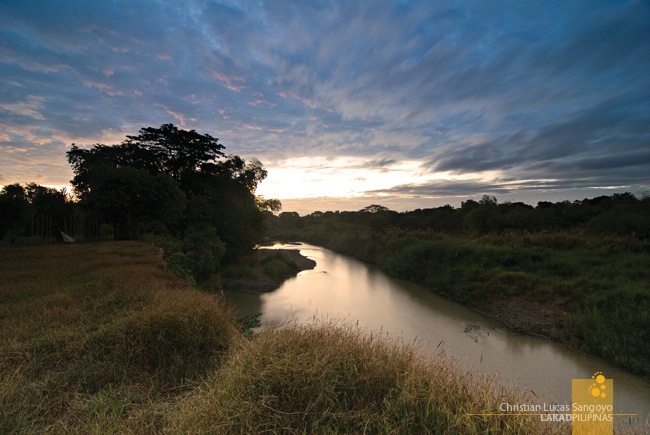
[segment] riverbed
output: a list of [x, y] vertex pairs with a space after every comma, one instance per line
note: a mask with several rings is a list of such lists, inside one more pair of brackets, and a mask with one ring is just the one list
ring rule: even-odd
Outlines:
[[[498, 376], [506, 389], [514, 386], [520, 390], [528, 390], [541, 403], [571, 404], [571, 379], [588, 379], [597, 371], [614, 380], [614, 412], [621, 414], [637, 414], [641, 424], [650, 418], [650, 386], [647, 380], [616, 367], [602, 359], [570, 350], [546, 339], [519, 334], [508, 329], [499, 323], [454, 302], [449, 301], [417, 285], [389, 277], [377, 268], [317, 246], [310, 245], [278, 244], [271, 248], [299, 249], [302, 255], [316, 261], [316, 268], [299, 273], [275, 291], [259, 295], [229, 291], [228, 297], [243, 314], [262, 312], [261, 321], [265, 327], [280, 327], [291, 322], [299, 323], [336, 321], [355, 325], [373, 334], [379, 334], [419, 346], [423, 351], [433, 355], [441, 354], [453, 359], [464, 369]], [[616, 423], [624, 424], [629, 417], [616, 417]]]

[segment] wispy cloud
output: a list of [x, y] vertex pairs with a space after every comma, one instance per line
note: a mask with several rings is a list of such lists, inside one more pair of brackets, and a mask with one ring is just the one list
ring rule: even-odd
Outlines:
[[30, 118], [33, 120], [44, 120], [43, 115], [38, 111], [43, 107], [45, 99], [41, 97], [37, 97], [32, 95], [28, 95], [25, 100], [12, 103], [6, 103], [0, 104], [0, 111], [5, 112], [6, 114]]
[[[645, 1], [576, 0], [571, 2], [525, 1], [420, 1], [244, 2], [195, 0], [173, 3], [158, 0], [103, 2], [71, 1], [58, 4], [28, 0], [0, 2], [0, 123], [14, 132], [0, 136], [0, 159], [8, 159], [16, 149], [34, 148], [49, 156], [62, 173], [68, 173], [64, 150], [71, 140], [87, 145], [167, 122], [213, 134], [232, 152], [262, 159], [271, 171], [282, 168], [286, 159], [299, 157], [356, 159], [360, 169], [389, 172], [400, 161], [419, 162], [414, 177], [429, 173], [430, 180], [376, 187], [382, 195], [443, 195], [514, 191], [558, 192], [602, 186], [625, 186], [632, 190], [648, 185], [650, 130], [650, 8]], [[23, 169], [3, 166], [3, 179], [27, 182], [33, 166], [23, 162]], [[436, 178], [440, 173], [449, 174], [447, 181]], [[494, 170], [506, 175], [490, 179]]]

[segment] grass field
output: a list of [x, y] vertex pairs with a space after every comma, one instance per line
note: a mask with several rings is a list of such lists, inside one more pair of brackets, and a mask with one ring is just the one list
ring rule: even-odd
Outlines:
[[325, 325], [264, 332], [249, 340], [239, 332], [232, 315], [215, 296], [198, 291], [169, 273], [159, 250], [140, 242], [108, 242], [107, 243], [0, 248], [0, 433], [298, 433], [538, 433], [567, 430], [566, 426], [553, 426], [522, 417], [473, 417], [466, 414], [494, 412], [502, 401], [526, 401], [525, 397], [501, 390], [498, 380], [465, 374], [448, 361], [426, 359], [411, 348], [370, 337], [342, 325]]
[[14, 248], [0, 249], [1, 288], [0, 293], [0, 433], [77, 432], [144, 432], [163, 428], [163, 413], [169, 398], [190, 387], [216, 366], [239, 337], [230, 315], [212, 296], [198, 292], [166, 271], [159, 252], [144, 243], [123, 242]]

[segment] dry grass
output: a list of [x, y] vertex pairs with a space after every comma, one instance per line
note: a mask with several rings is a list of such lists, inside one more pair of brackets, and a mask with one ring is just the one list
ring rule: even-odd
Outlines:
[[170, 417], [171, 431], [187, 433], [437, 433], [456, 434], [501, 433], [538, 433], [567, 430], [566, 426], [551, 426], [529, 417], [474, 417], [470, 413], [498, 413], [498, 403], [520, 401], [514, 394], [504, 393], [494, 379], [471, 377], [446, 360], [426, 358], [411, 348], [376, 338], [354, 329], [335, 325], [323, 325], [316, 327], [297, 327], [263, 333], [237, 350], [219, 372], [208, 378], [198, 392], [182, 402]]
[[76, 432], [138, 432], [161, 429], [160, 409], [165, 407], [170, 398], [219, 365], [228, 348], [239, 338], [230, 315], [214, 297], [199, 292], [167, 272], [159, 252], [144, 243], [129, 242], [0, 249], [0, 361], [0, 433]]

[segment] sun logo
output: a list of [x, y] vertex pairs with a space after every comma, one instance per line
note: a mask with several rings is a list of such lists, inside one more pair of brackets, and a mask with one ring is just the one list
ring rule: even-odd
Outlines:
[[595, 381], [589, 388], [590, 395], [596, 398], [600, 397], [604, 399], [607, 395], [605, 391], [606, 387], [605, 382], [606, 379], [602, 372], [596, 372], [592, 377]]

